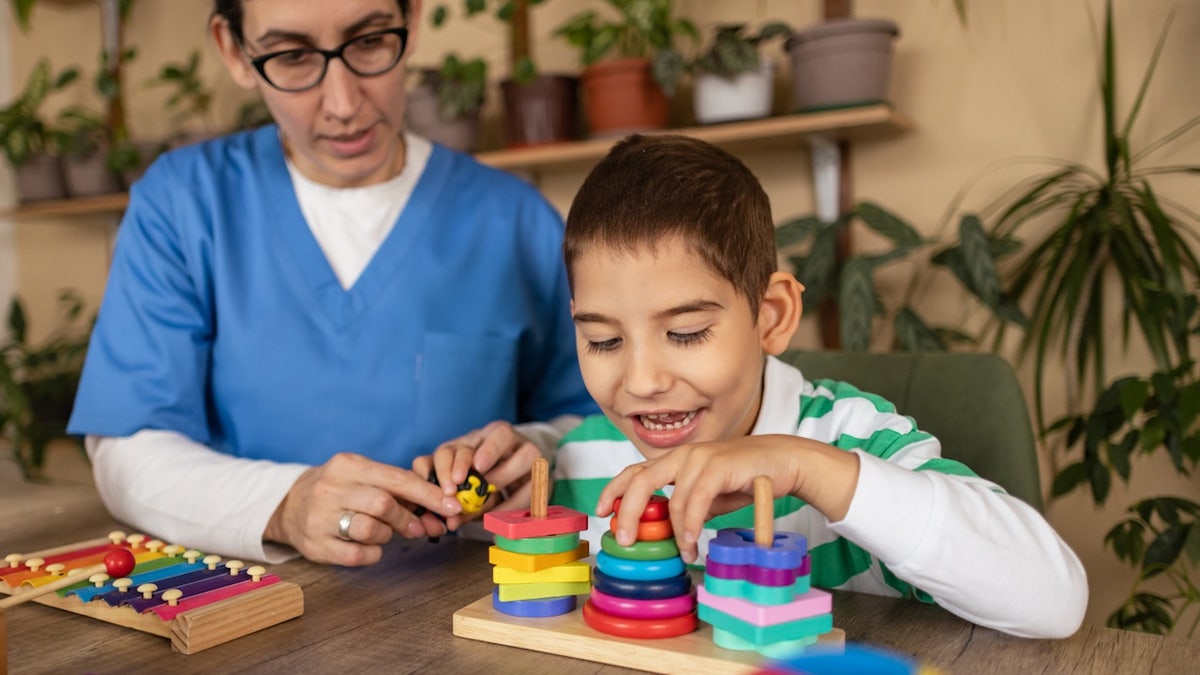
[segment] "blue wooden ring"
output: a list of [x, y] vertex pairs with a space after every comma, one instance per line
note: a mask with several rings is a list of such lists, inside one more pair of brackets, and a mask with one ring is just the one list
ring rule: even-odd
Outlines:
[[686, 568], [680, 557], [676, 557], [658, 560], [632, 560], [619, 558], [601, 550], [596, 555], [595, 561], [598, 569], [610, 576], [628, 580], [643, 581], [654, 581], [672, 578], [684, 572]]
[[676, 597], [691, 592], [692, 583], [690, 575], [685, 571], [678, 576], [667, 579], [652, 581], [639, 581], [617, 578], [609, 575], [597, 568], [593, 568], [592, 573], [593, 586], [601, 592], [611, 596], [632, 599], [662, 599]]
[[533, 618], [540, 618], [556, 616], [571, 612], [576, 608], [577, 600], [576, 596], [570, 595], [551, 598], [531, 600], [501, 601], [499, 597], [499, 587], [494, 585], [492, 600], [494, 608], [499, 612], [513, 616]]

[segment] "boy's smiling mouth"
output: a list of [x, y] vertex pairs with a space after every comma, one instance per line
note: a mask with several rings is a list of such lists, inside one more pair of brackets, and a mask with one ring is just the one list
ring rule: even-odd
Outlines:
[[685, 442], [697, 429], [700, 410], [672, 411], [648, 413], [635, 413], [628, 417], [633, 423], [633, 431], [641, 441], [658, 448], [670, 448]]

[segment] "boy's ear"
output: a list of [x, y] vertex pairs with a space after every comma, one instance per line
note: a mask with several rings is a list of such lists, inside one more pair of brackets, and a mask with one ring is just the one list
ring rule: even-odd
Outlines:
[[760, 305], [757, 321], [761, 346], [766, 353], [777, 356], [787, 349], [796, 330], [802, 313], [802, 297], [803, 286], [789, 273], [778, 271], [771, 275]]

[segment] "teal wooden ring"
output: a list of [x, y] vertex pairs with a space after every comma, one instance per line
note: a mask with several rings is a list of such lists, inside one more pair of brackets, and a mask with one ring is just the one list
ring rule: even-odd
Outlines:
[[610, 530], [604, 532], [601, 541], [601, 547], [603, 551], [615, 557], [630, 560], [646, 561], [661, 560], [678, 556], [679, 550], [674, 538], [649, 541], [638, 541], [629, 546], [623, 546], [619, 544]]
[[578, 532], [566, 533], [568, 534], [512, 539], [498, 535], [494, 536], [494, 543], [502, 549], [514, 553], [538, 555], [561, 553], [574, 550], [579, 544], [580, 537]]

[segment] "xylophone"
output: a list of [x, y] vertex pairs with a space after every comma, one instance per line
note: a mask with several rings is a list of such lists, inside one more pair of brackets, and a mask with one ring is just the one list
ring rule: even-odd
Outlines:
[[[135, 534], [112, 532], [107, 537], [25, 554], [8, 554], [0, 571], [0, 592], [35, 602], [170, 639], [173, 649], [189, 655], [302, 615], [304, 594], [298, 585], [284, 581], [259, 566], [246, 567], [241, 561], [229, 560]], [[133, 556], [134, 568], [128, 575], [113, 579], [103, 572], [91, 573], [115, 549], [127, 549]], [[39, 588], [46, 590], [60, 586], [64, 587], [33, 597]], [[70, 577], [79, 577], [76, 583], [69, 583]]]

